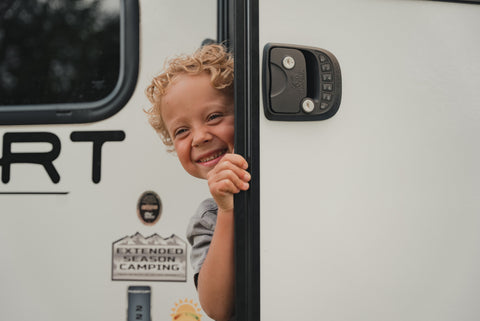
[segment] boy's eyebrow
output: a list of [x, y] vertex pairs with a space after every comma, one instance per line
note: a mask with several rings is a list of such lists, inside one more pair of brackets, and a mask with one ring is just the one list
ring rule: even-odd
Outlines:
[[184, 126], [184, 122], [185, 123], [182, 118], [178, 119], [177, 117], [170, 122], [170, 124], [167, 124], [167, 131], [172, 132], [172, 133], [178, 128]]

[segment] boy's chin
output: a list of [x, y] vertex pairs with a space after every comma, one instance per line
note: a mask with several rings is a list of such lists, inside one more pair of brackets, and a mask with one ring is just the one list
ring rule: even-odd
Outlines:
[[184, 169], [188, 172], [187, 173], [194, 177], [201, 179], [208, 179], [208, 174], [211, 170], [215, 168], [215, 167], [219, 162], [221, 158], [225, 155], [225, 154], [220, 157], [214, 160], [209, 162], [206, 164], [196, 163], [195, 166], [190, 166], [192, 167], [186, 168], [184, 165]]
[[198, 171], [193, 172], [187, 171], [190, 175], [196, 178], [201, 179], [208, 179], [207, 176], [208, 172], [212, 169], [210, 168], [211, 169]]

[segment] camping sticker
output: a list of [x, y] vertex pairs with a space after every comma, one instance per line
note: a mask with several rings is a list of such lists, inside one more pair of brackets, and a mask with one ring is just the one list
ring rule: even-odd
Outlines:
[[152, 281], [171, 281], [186, 282], [186, 275], [187, 247], [186, 242], [174, 234], [165, 239], [157, 234], [154, 234], [145, 238], [140, 232], [134, 235], [125, 237], [113, 243], [112, 250], [112, 280], [129, 280]]

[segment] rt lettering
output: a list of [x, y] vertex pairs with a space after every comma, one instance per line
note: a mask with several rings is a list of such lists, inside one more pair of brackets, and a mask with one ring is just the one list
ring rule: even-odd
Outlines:
[[[8, 132], [3, 135], [3, 148], [2, 157], [0, 160], [0, 165], [2, 168], [2, 182], [7, 184], [10, 180], [11, 172], [11, 165], [17, 163], [26, 163], [42, 165], [53, 183], [58, 183], [61, 177], [52, 162], [59, 156], [61, 149], [61, 144], [59, 138], [55, 134], [48, 132]], [[92, 163], [92, 182], [99, 183], [101, 179], [101, 153], [103, 144], [107, 142], [123, 141], [125, 137], [124, 131], [73, 131], [70, 136], [71, 141], [76, 142], [93, 142]], [[12, 145], [15, 143], [47, 143], [53, 147], [50, 151], [41, 153], [37, 152], [12, 152]]]

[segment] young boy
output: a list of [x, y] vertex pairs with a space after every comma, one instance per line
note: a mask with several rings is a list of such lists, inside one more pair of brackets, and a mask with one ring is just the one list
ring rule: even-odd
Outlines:
[[205, 200], [192, 218], [187, 231], [187, 237], [192, 246], [191, 259], [195, 274], [194, 278], [203, 310], [214, 320], [227, 320], [232, 317], [234, 306], [234, 227], [233, 194], [249, 189], [250, 174], [246, 171], [248, 165], [245, 159], [239, 155], [233, 153], [234, 140], [233, 58], [219, 45], [208, 45], [201, 48], [192, 55], [179, 57], [170, 60], [165, 71], [154, 79], [146, 90], [146, 94], [152, 104], [152, 108], [148, 111], [150, 123], [161, 136], [164, 143], [174, 149], [183, 168], [192, 176], [203, 179], [207, 179], [212, 199]]

